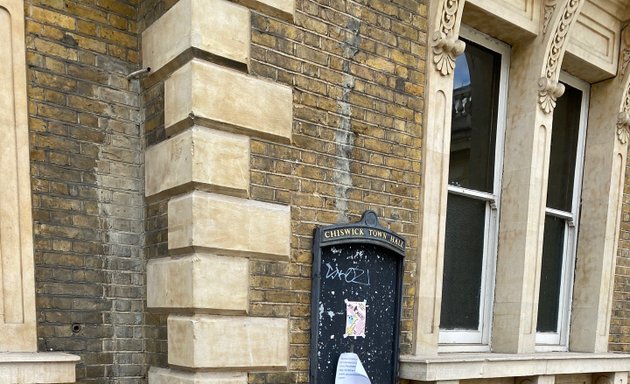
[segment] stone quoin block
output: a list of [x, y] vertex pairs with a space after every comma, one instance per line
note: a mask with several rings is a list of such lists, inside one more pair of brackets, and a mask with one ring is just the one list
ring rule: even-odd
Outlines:
[[152, 72], [157, 71], [180, 54], [190, 48], [195, 48], [220, 57], [243, 63], [247, 63], [249, 56], [250, 32], [250, 16], [247, 8], [224, 0], [181, 0], [176, 4], [159, 19], [143, 32], [142, 37], [143, 47], [142, 52], [143, 66], [151, 68]]
[[149, 196], [192, 183], [199, 184], [200, 187], [240, 196], [246, 196], [249, 186], [249, 176], [250, 142], [247, 136], [233, 134], [197, 126], [193, 127], [146, 150], [145, 157], [145, 194]]
[[285, 141], [290, 140], [292, 127], [292, 91], [289, 87], [246, 75], [240, 72], [200, 60], [194, 59], [175, 72], [165, 82], [165, 126], [168, 134], [174, 130], [173, 125], [191, 118], [195, 121], [200, 118], [207, 125], [220, 128], [233, 129], [256, 136], [269, 137]]
[[290, 247], [290, 208], [285, 206], [196, 191], [170, 200], [168, 206], [168, 250], [176, 250], [181, 248], [200, 247], [221, 254], [234, 254], [240, 256], [252, 256], [277, 259], [288, 259]]
[[179, 258], [164, 258], [149, 260], [147, 267], [147, 306], [151, 308], [176, 308], [199, 309], [219, 311], [236, 311], [246, 313], [248, 305], [248, 262], [246, 258], [219, 256], [208, 254], [195, 254]]
[[247, 374], [245, 373], [232, 372], [226, 373], [202, 372], [189, 372], [175, 371], [163, 368], [152, 367], [149, 371], [149, 382], [153, 384], [247, 384]]
[[274, 318], [237, 317], [204, 315], [186, 316], [175, 316], [171, 315], [168, 319], [168, 354], [169, 364], [191, 368], [280, 368], [288, 366], [289, 337], [288, 319]]
[[292, 19], [294, 15], [295, 11], [295, 0], [239, 0], [239, 2], [263, 13], [280, 16], [286, 19]]

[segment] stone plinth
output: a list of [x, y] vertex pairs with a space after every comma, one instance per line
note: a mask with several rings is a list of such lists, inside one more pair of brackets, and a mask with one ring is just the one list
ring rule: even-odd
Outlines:
[[0, 383], [38, 384], [57, 383], [66, 383], [75, 382], [75, 365], [80, 360], [78, 356], [63, 353], [51, 352], [46, 353], [0, 353]]

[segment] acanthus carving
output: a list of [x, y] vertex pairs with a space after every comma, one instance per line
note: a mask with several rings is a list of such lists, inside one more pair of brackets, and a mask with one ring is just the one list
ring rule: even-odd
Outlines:
[[628, 48], [622, 50], [622, 59], [621, 76], [624, 76], [627, 68], [630, 63], [630, 49], [626, 49]]
[[619, 140], [622, 144], [626, 144], [630, 136], [630, 86], [626, 91], [626, 95], [624, 101], [623, 111], [618, 114], [617, 128], [617, 135]]
[[546, 34], [549, 22], [551, 21], [551, 17], [556, 8], [557, 4], [557, 0], [548, 0], [545, 2], [544, 9], [543, 34]]
[[565, 89], [563, 84], [545, 77], [541, 77], [538, 82], [539, 88], [539, 104], [542, 110], [546, 114], [551, 113], [555, 108], [557, 99], [564, 93]]
[[438, 32], [435, 33], [433, 41], [433, 55], [434, 53], [433, 61], [436, 66], [436, 69], [444, 76], [449, 75], [454, 71], [456, 57], [463, 53], [465, 48], [465, 44], [464, 41], [440, 37]]
[[562, 16], [559, 23], [556, 28], [552, 39], [545, 70], [545, 76], [549, 79], [555, 79], [559, 70], [559, 66], [561, 62], [561, 54], [563, 51], [564, 44], [571, 25], [575, 17], [577, 17], [580, 0], [569, 0], [566, 7], [562, 12]]
[[441, 12], [438, 30], [434, 34], [432, 38], [433, 61], [441, 75], [446, 76], [451, 74], [454, 70], [456, 57], [463, 53], [465, 47], [465, 43], [457, 38], [454, 31], [457, 18], [457, 12], [459, 8], [459, 0], [444, 0]]
[[[562, 15], [551, 39], [551, 45], [549, 48], [543, 77], [538, 81], [539, 89], [539, 104], [542, 110], [546, 114], [551, 113], [555, 107], [557, 98], [561, 96], [564, 92], [564, 86], [556, 80], [558, 76], [564, 46], [571, 24], [577, 16], [580, 4], [580, 0], [569, 0], [561, 14]], [[556, 8], [556, 0], [548, 0], [545, 5], [545, 17], [543, 29], [545, 32]]]

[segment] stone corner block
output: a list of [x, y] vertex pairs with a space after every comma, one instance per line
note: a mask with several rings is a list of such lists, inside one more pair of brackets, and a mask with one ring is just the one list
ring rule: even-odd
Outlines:
[[292, 129], [292, 88], [250, 76], [237, 71], [197, 59], [193, 59], [175, 72], [165, 82], [165, 125], [167, 133], [171, 133], [183, 122], [192, 120], [208, 126], [286, 142], [290, 141]]
[[205, 368], [242, 369], [242, 370], [286, 368], [288, 364], [289, 338], [289, 327], [287, 319], [280, 318], [233, 317], [229, 316], [194, 315], [196, 316], [169, 316], [167, 324], [168, 330], [168, 364], [196, 369]]
[[244, 199], [198, 191], [171, 199], [168, 204], [168, 250], [186, 249], [191, 247], [209, 250], [214, 253], [241, 256], [249, 256], [276, 259], [289, 259], [291, 232], [290, 223], [290, 208], [286, 206]]
[[295, 0], [240, 0], [240, 2], [250, 7], [263, 13], [281, 17], [290, 21], [294, 19], [295, 13]]
[[167, 191], [193, 183], [203, 189], [246, 197], [249, 189], [249, 176], [250, 148], [249, 137], [210, 129], [198, 126], [194, 126], [189, 129], [177, 135], [147, 149], [145, 153], [145, 196], [150, 196]]
[[246, 313], [248, 309], [248, 258], [218, 256], [210, 254], [194, 254], [185, 257], [152, 259], [147, 263], [147, 304], [148, 308], [181, 309], [199, 309], [218, 312], [229, 312]]
[[154, 384], [247, 384], [247, 374], [238, 372], [231, 373], [197, 372], [187, 372], [179, 371], [163, 368], [151, 367], [148, 374], [149, 378], [149, 383]]
[[156, 72], [180, 54], [190, 48], [200, 49], [213, 55], [239, 62], [247, 63], [249, 56], [250, 34], [250, 18], [248, 9], [225, 0], [180, 0], [161, 17], [145, 30], [142, 35], [142, 48], [143, 66], [151, 68], [152, 72]]

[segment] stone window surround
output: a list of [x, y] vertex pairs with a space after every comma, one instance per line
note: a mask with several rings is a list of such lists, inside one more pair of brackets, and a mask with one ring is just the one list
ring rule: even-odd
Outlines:
[[590, 84], [563, 71], [560, 77], [562, 82], [582, 92], [579, 110], [580, 116], [574, 173], [574, 179], [572, 195], [572, 205], [570, 210], [566, 212], [548, 207], [545, 208], [545, 214], [562, 218], [570, 222], [565, 227], [565, 245], [563, 251], [563, 261], [558, 309], [559, 315], [559, 321], [558, 332], [543, 333], [537, 331], [536, 338], [536, 351], [543, 352], [566, 351], [568, 347], [568, 339], [570, 328], [571, 300], [573, 288], [575, 264], [577, 251], [577, 237], [580, 227], [580, 204], [583, 168], [584, 168], [585, 141], [588, 119], [588, 107], [590, 100]]
[[[427, 62], [436, 65], [428, 68], [426, 93], [427, 119], [424, 125], [423, 172], [425, 176], [421, 204], [423, 208], [420, 253], [418, 259], [415, 348], [414, 355], [401, 357], [401, 377], [421, 381], [449, 381], [472, 378], [548, 375], [584, 372], [575, 364], [569, 370], [555, 369], [558, 360], [580, 359], [579, 364], [588, 366], [588, 372], [614, 372], [627, 370], [627, 357], [608, 354], [592, 354], [606, 352], [617, 240], [627, 146], [628, 120], [628, 74], [621, 71], [617, 77], [592, 86], [588, 135], [582, 196], [584, 208], [575, 280], [570, 347], [571, 351], [588, 352], [583, 354], [570, 353], [532, 354], [535, 345], [534, 336], [519, 329], [517, 336], [530, 338], [529, 343], [517, 343], [501, 347], [508, 355], [494, 353], [482, 354], [472, 359], [470, 354], [438, 354], [439, 317], [445, 219], [446, 183], [448, 172], [450, 109], [454, 58], [464, 50], [458, 38], [464, 1], [444, 1], [431, 2], [429, 14], [429, 34], [431, 46]], [[539, 99], [542, 119], [546, 116], [545, 106], [556, 106], [558, 69], [554, 76], [540, 80]], [[558, 10], [553, 15], [545, 18], [545, 25], [556, 26], [565, 22]], [[442, 377], [429, 374], [436, 371], [455, 372], [452, 377]], [[521, 371], [511, 368], [501, 373], [510, 360], [517, 367], [530, 367]], [[540, 275], [539, 262], [532, 272], [530, 265], [529, 275]], [[625, 367], [610, 365], [617, 359], [624, 360]], [[537, 291], [530, 306], [537, 308]], [[561, 46], [558, 61], [562, 61], [564, 51]], [[563, 2], [557, 9], [568, 7], [568, 2]], [[443, 369], [445, 364], [457, 364], [448, 369]], [[619, 111], [619, 117], [609, 111]], [[519, 83], [520, 90], [528, 88]]]
[[[489, 351], [488, 341], [491, 333], [492, 313], [498, 234], [498, 225], [499, 225], [503, 159], [504, 155], [503, 147], [505, 138], [506, 114], [506, 103], [509, 84], [508, 80], [511, 55], [509, 45], [470, 28], [462, 28], [461, 35], [467, 39], [488, 49], [501, 56], [499, 90], [499, 94], [497, 98], [497, 123], [495, 159], [494, 192], [486, 196], [491, 208], [487, 215], [495, 216], [487, 219], [489, 223], [486, 229], [486, 244], [484, 248], [483, 275], [481, 285], [482, 304], [480, 309], [481, 313], [480, 331], [460, 331], [440, 330], [439, 340], [440, 351], [447, 352], [451, 350], [457, 351], [461, 350], [460, 344], [469, 344], [467, 351], [473, 350], [478, 352]], [[447, 185], [448, 193], [457, 194], [458, 187]], [[474, 347], [470, 345], [474, 339], [481, 340]], [[490, 195], [494, 195], [493, 199], [489, 199]]]

